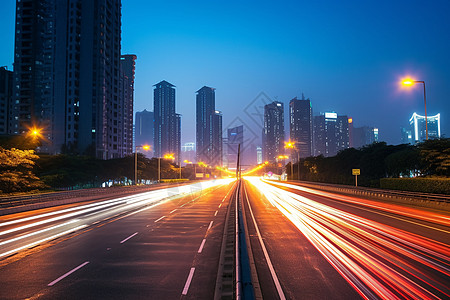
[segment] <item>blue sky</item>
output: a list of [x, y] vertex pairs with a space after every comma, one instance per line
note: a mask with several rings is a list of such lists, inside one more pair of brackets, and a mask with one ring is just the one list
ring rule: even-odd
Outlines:
[[[450, 0], [417, 1], [247, 1], [170, 1], [124, 0], [122, 4], [122, 52], [137, 54], [135, 93], [135, 107], [137, 111], [153, 108], [152, 85], [164, 79], [177, 86], [177, 112], [183, 115], [182, 127], [183, 142], [195, 141], [195, 91], [205, 85], [216, 88], [216, 107], [223, 112], [224, 127], [241, 122], [260, 133], [259, 124], [244, 111], [245, 107], [255, 105], [253, 101], [262, 91], [271, 99], [286, 102], [303, 93], [312, 100], [314, 113], [332, 111], [353, 117], [356, 126], [368, 125], [378, 127], [381, 139], [394, 144], [400, 143], [400, 126], [406, 126], [413, 111], [423, 115], [423, 94], [419, 85], [410, 91], [399, 91], [398, 80], [407, 74], [419, 80], [425, 80], [427, 85], [428, 114], [441, 113], [442, 131], [446, 136], [450, 136], [450, 38]], [[11, 66], [13, 58], [15, 0], [2, 0], [0, 7], [1, 45], [0, 52], [0, 65]]]

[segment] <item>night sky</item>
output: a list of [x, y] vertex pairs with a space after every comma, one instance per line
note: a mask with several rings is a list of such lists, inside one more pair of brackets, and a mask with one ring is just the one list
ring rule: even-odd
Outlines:
[[[216, 109], [223, 111], [223, 127], [244, 124], [254, 137], [252, 143], [259, 144], [261, 103], [276, 100], [286, 103], [295, 96], [301, 97], [302, 93], [311, 99], [314, 114], [330, 111], [353, 117], [355, 126], [374, 126], [380, 129], [380, 139], [392, 144], [400, 144], [400, 127], [406, 126], [413, 111], [423, 115], [423, 93], [420, 85], [409, 91], [399, 89], [399, 80], [407, 75], [426, 82], [428, 115], [441, 112], [441, 131], [447, 138], [450, 134], [450, 0], [414, 1], [249, 1], [245, 3], [238, 1], [174, 1], [122, 0], [122, 54], [137, 54], [135, 92], [135, 110], [153, 110], [152, 85], [165, 79], [177, 87], [177, 112], [182, 114], [182, 142], [195, 141], [195, 92], [205, 85], [216, 88]], [[14, 45], [14, 18], [15, 0], [2, 0], [0, 6], [0, 66], [5, 65], [12, 69]]]

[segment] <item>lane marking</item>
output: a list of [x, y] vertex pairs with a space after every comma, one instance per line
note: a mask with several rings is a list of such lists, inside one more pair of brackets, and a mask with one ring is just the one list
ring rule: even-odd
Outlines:
[[217, 210], [214, 215], [215, 216], [217, 216], [218, 212]]
[[183, 290], [182, 293], [182, 295], [187, 295], [188, 291], [190, 285], [194, 274], [195, 268], [196, 267], [192, 267], [189, 274]]
[[137, 232], [135, 232], [135, 233], [131, 235], [125, 239], [120, 242], [121, 244], [125, 243], [125, 242], [133, 237], [139, 233]]
[[164, 216], [161, 217], [153, 222], [155, 222], [155, 223], [163, 219], [164, 218], [166, 217]]
[[61, 280], [78, 270], [88, 264], [89, 264], [89, 261], [87, 261], [85, 262], [68, 272], [56, 279], [48, 284], [48, 286], [52, 286]]
[[198, 253], [201, 253], [205, 244], [206, 240], [207, 239], [203, 239], [203, 240], [198, 250]]
[[251, 207], [246, 189], [245, 185], [244, 184], [244, 189], [246, 196], [247, 202], [252, 218], [258, 237], [259, 241], [269, 268], [271, 274], [275, 285], [279, 296], [281, 300], [285, 300], [286, 298], [283, 291], [275, 271], [269, 256], [263, 240], [260, 233], [259, 228], [257, 224]]
[[222, 205], [222, 202], [218, 207], [219, 209]]
[[171, 214], [177, 210], [178, 209], [175, 209], [171, 211], [170, 214]]
[[207, 227], [207, 231], [212, 227], [213, 223], [213, 221], [211, 221], [208, 228]]
[[61, 236], [87, 227], [87, 225], [82, 225], [71, 229], [54, 235], [26, 245], [14, 249], [3, 253], [0, 253], [0, 257], [7, 256], [15, 253], [21, 250], [33, 247], [34, 246], [38, 245], [43, 242], [51, 240]]

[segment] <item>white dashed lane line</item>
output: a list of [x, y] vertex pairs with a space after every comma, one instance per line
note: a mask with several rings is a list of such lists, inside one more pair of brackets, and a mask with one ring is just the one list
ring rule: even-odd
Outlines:
[[121, 244], [125, 243], [125, 242], [133, 237], [139, 233], [137, 232], [133, 234], [126, 238], [120, 242]]
[[86, 265], [89, 264], [89, 261], [87, 261], [85, 262], [68, 272], [56, 279], [48, 284], [48, 286], [52, 286], [58, 282], [71, 274], [80, 269]]
[[164, 218], [166, 217], [164, 216], [161, 217], [154, 221], [155, 223], [163, 219]]

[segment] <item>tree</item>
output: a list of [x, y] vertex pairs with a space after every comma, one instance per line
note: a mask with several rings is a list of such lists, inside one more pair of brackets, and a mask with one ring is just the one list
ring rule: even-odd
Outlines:
[[36, 161], [39, 157], [35, 154], [33, 150], [21, 150], [13, 148], [9, 150], [0, 147], [0, 192], [4, 193], [21, 192], [45, 188], [45, 186], [33, 172], [33, 167]]
[[418, 150], [419, 148], [421, 158], [424, 166], [422, 171], [423, 175], [433, 175], [450, 177], [450, 138], [442, 138], [440, 139], [432, 139], [425, 141], [418, 145]]

